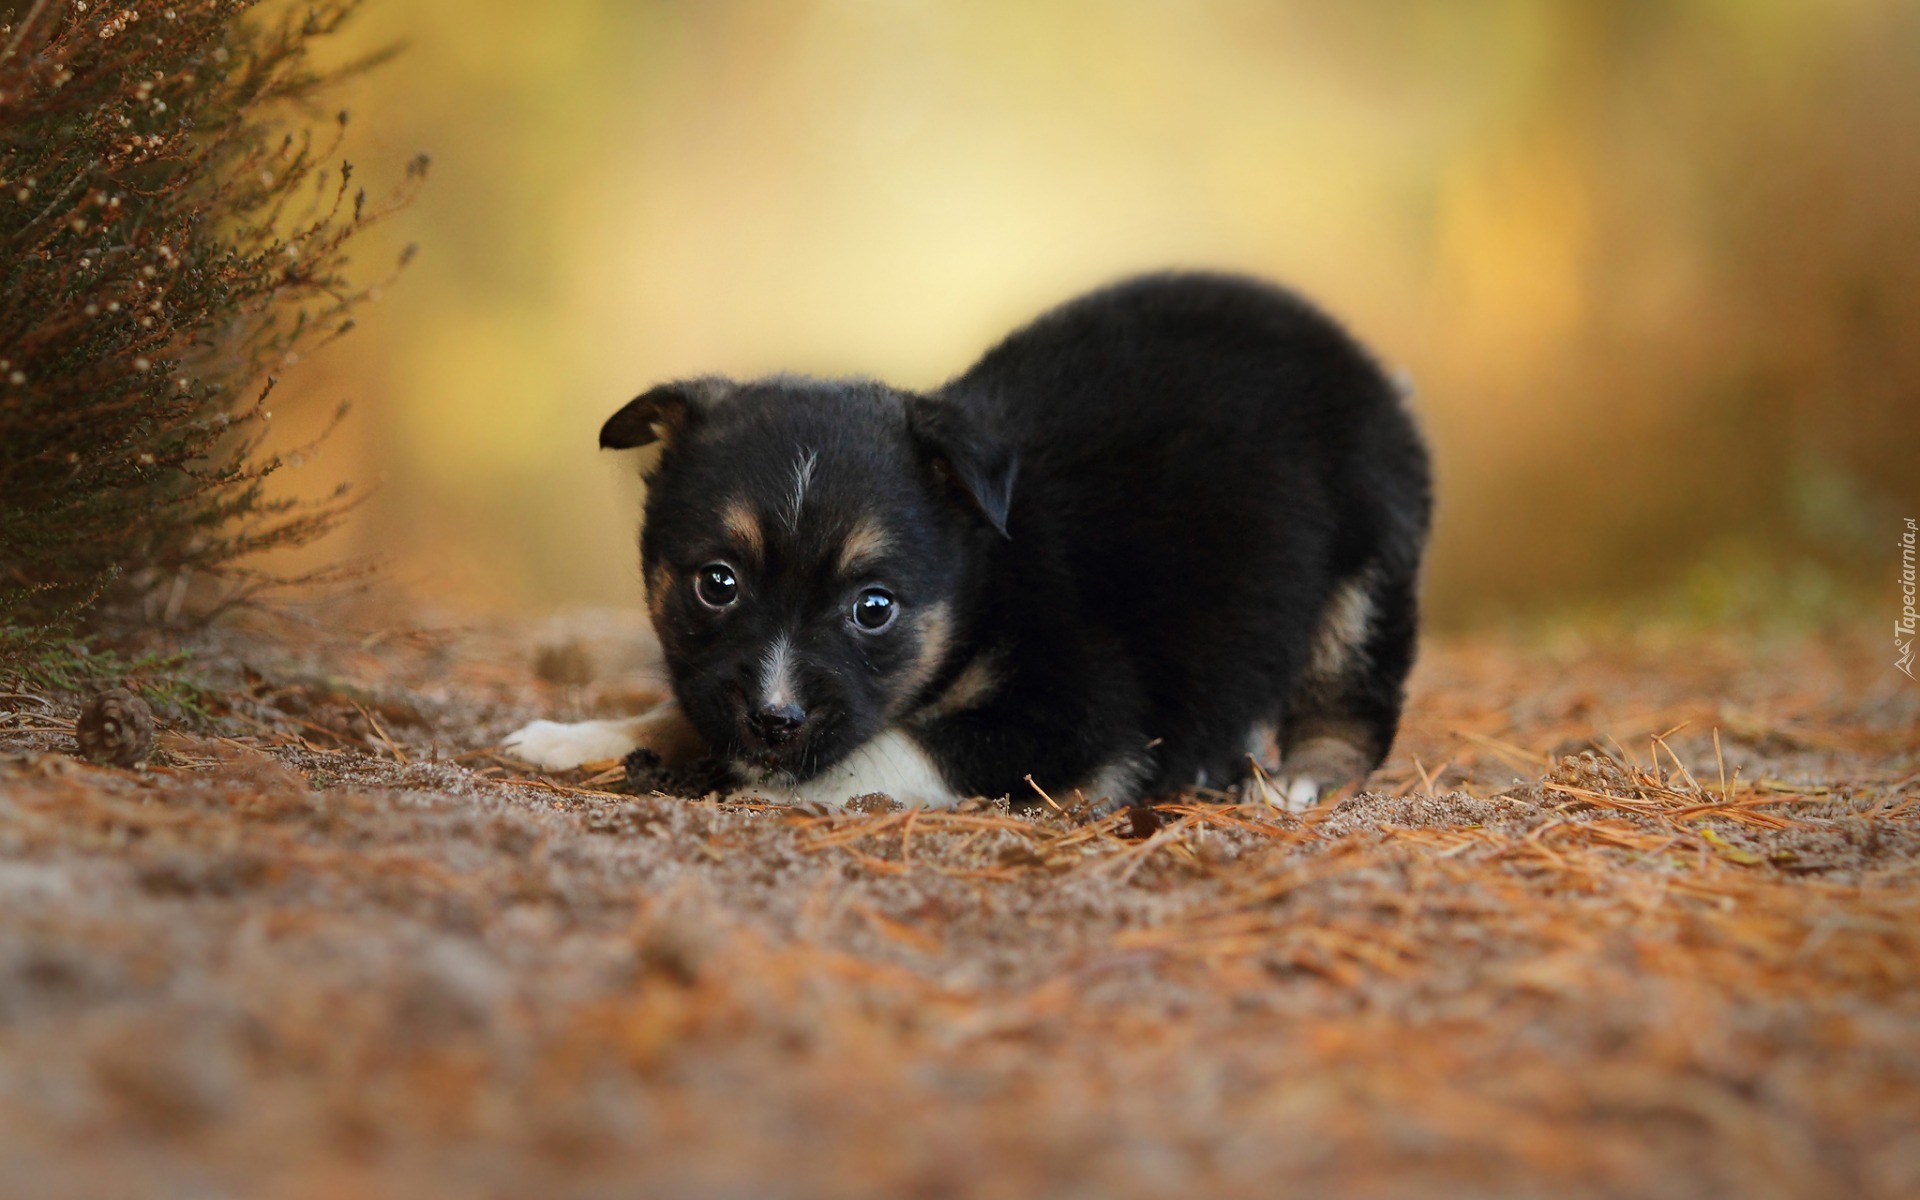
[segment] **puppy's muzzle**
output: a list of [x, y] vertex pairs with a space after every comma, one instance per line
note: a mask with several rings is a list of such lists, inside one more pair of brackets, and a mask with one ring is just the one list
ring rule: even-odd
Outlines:
[[768, 747], [780, 747], [792, 741], [806, 723], [807, 713], [799, 705], [790, 703], [776, 706], [763, 706], [749, 713], [746, 723], [750, 732]]

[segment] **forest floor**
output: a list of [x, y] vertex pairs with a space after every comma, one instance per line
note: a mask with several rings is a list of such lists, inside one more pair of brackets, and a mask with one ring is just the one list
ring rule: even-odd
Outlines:
[[1159, 808], [1157, 830], [1040, 804], [977, 804], [957, 812], [805, 811], [620, 793], [617, 767], [546, 778], [497, 754], [497, 739], [526, 718], [629, 709], [659, 693], [619, 619], [586, 620], [540, 663], [524, 628], [316, 627], [265, 617], [206, 642], [214, 722], [167, 732], [145, 770], [99, 768], [71, 757], [73, 707], [53, 698], [0, 695], [0, 1193], [9, 1196], [1073, 1197], [1334, 1195], [1900, 1197], [1920, 1194], [1920, 689], [1893, 670], [1878, 640], [1652, 630], [1442, 638], [1424, 647], [1400, 744], [1369, 788], [1299, 817], [1193, 799]]

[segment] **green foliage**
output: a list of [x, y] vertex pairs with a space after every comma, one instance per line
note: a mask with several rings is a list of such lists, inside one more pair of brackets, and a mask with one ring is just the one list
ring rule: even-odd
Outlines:
[[268, 496], [265, 479], [306, 451], [263, 453], [275, 372], [352, 327], [352, 312], [371, 290], [346, 278], [348, 241], [409, 197], [426, 169], [423, 156], [393, 198], [371, 206], [344, 161], [332, 167], [348, 115], [340, 112], [323, 138], [300, 126], [333, 74], [312, 67], [311, 49], [352, 14], [358, 0], [325, 0], [266, 19], [251, 0], [124, 0], [95, 4], [38, 2], [0, 32], [0, 629], [0, 670], [38, 659], [35, 678], [78, 679], [84, 645], [60, 631], [95, 602], [181, 594], [188, 578], [220, 580], [227, 601], [272, 581], [244, 561], [262, 549], [308, 543], [338, 522], [355, 499], [345, 488], [311, 501]]
[[184, 652], [143, 652], [129, 657], [99, 645], [96, 640], [55, 629], [0, 623], [0, 663], [13, 664], [11, 676], [0, 676], [0, 689], [11, 691], [24, 684], [46, 692], [76, 696], [114, 686], [124, 686], [141, 694], [164, 721], [204, 724], [212, 720], [207, 708], [209, 689]]

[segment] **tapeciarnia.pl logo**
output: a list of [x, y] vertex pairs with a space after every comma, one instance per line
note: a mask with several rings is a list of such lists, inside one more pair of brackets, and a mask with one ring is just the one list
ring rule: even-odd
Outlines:
[[1903, 604], [1900, 617], [1895, 624], [1896, 667], [1910, 678], [1914, 679], [1915, 641], [1916, 625], [1920, 620], [1916, 613], [1916, 518], [1907, 518], [1901, 541], [1901, 569], [1900, 578]]

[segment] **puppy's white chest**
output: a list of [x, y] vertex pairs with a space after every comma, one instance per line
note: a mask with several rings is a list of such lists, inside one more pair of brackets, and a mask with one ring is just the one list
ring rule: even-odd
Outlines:
[[944, 780], [931, 758], [911, 737], [897, 730], [886, 730], [861, 746], [844, 760], [803, 783], [782, 785], [771, 782], [743, 790], [742, 795], [758, 795], [779, 801], [841, 807], [854, 797], [880, 792], [909, 807], [950, 808], [961, 799]]

